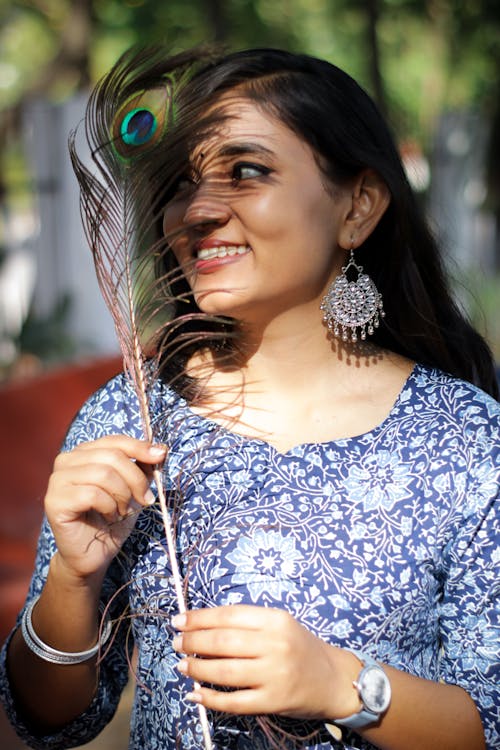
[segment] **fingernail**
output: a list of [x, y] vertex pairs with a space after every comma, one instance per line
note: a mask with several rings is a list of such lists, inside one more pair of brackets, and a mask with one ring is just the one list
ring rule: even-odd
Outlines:
[[183, 674], [187, 674], [188, 668], [188, 663], [186, 659], [183, 659], [178, 662], [176, 666], [177, 670]]
[[165, 456], [166, 451], [166, 446], [162, 445], [154, 445], [149, 448], [150, 455], [151, 453], [151, 455], [156, 458], [160, 458]]
[[171, 622], [172, 626], [177, 629], [182, 627], [185, 626], [187, 619], [186, 615], [182, 613], [181, 613], [172, 617]]
[[175, 635], [172, 641], [173, 648], [177, 651], [181, 651], [182, 649], [182, 643], [183, 639], [181, 634], [176, 634], [178, 635]]
[[200, 693], [195, 692], [191, 692], [186, 694], [186, 699], [192, 702], [199, 703], [203, 702], [202, 701], [202, 697]]
[[148, 489], [144, 495], [144, 499], [147, 505], [151, 505], [155, 503], [156, 499], [151, 489]]

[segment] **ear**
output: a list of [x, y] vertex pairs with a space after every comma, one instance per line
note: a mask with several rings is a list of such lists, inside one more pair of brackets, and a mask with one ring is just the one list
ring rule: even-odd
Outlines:
[[347, 249], [360, 246], [370, 235], [377, 225], [389, 205], [391, 199], [389, 189], [385, 183], [375, 171], [368, 169], [360, 173], [352, 187], [350, 206], [339, 234], [339, 245]]

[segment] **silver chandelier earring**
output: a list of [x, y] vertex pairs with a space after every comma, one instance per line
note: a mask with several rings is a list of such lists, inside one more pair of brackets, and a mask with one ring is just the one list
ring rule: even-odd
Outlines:
[[[360, 339], [365, 340], [368, 335], [372, 335], [380, 323], [380, 318], [385, 317], [382, 298], [373, 281], [368, 275], [363, 273], [363, 267], [356, 264], [354, 257], [354, 249], [351, 245], [349, 262], [342, 268], [342, 272], [331, 285], [322, 301], [320, 308], [324, 314], [323, 320], [336, 337], [340, 337], [344, 341], [356, 342], [358, 338], [358, 328]], [[348, 271], [354, 272], [358, 275], [355, 280], [349, 280], [347, 275]]]

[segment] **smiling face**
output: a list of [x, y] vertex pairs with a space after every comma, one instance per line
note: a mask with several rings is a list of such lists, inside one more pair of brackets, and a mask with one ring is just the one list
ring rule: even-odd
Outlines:
[[225, 123], [212, 137], [200, 144], [192, 156], [192, 173], [182, 181], [164, 213], [164, 232], [193, 291], [197, 305], [204, 312], [228, 315], [247, 322], [263, 322], [294, 310], [321, 320], [320, 301], [332, 279], [339, 273], [346, 254], [339, 248], [339, 238], [351, 206], [351, 189], [330, 185], [320, 169], [311, 148], [287, 127], [244, 98], [233, 98], [224, 105]]

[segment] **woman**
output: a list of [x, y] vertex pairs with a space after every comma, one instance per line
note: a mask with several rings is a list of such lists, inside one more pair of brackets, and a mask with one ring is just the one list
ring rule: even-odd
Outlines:
[[[45, 500], [46, 514], [26, 615], [4, 649], [3, 698], [20, 733], [34, 748], [70, 747], [88, 741], [109, 721], [126, 680], [132, 641], [137, 646], [136, 691], [131, 734], [131, 748], [202, 748], [196, 704], [207, 707], [214, 748], [274, 747], [455, 750], [498, 746], [498, 666], [493, 597], [495, 574], [494, 500], [498, 491], [498, 409], [492, 365], [488, 350], [451, 301], [434, 243], [420, 216], [391, 138], [373, 103], [351, 78], [326, 62], [274, 50], [253, 50], [205, 61], [178, 91], [169, 124], [162, 128], [132, 94], [173, 80], [176, 67], [199, 61], [197, 52], [175, 60], [122, 61], [100, 88], [101, 94], [121, 83], [125, 105], [112, 149], [145, 145], [144, 131], [128, 127], [139, 112], [159, 144], [153, 155], [141, 152], [144, 163], [164, 176], [161, 190], [152, 189], [169, 249], [163, 261], [175, 274], [174, 326], [158, 345], [164, 368], [151, 396], [157, 427], [154, 446], [144, 440], [134, 391], [126, 379], [117, 377], [91, 398], [77, 417], [54, 467]], [[164, 462], [163, 475], [175, 516], [178, 554], [189, 610], [179, 614], [153, 488], [149, 486], [153, 466]], [[100, 625], [99, 602], [121, 624], [110, 641]], [[53, 648], [69, 654], [68, 663], [55, 665]], [[202, 336], [197, 333], [203, 315], [211, 316]], [[78, 664], [72, 653], [89, 651]], [[132, 86], [125, 74], [137, 68]]]

